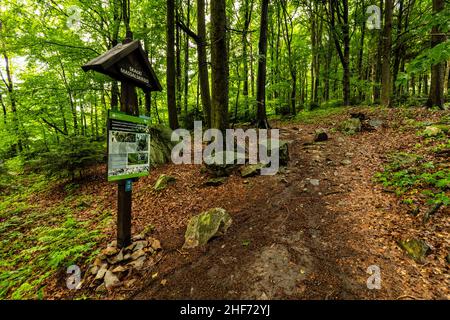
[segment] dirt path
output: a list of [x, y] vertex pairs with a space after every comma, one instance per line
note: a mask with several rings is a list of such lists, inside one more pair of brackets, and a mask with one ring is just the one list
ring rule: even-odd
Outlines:
[[[433, 281], [420, 276], [420, 267], [406, 260], [396, 246], [376, 223], [389, 209], [394, 199], [385, 194], [372, 183], [371, 178], [390, 142], [398, 138], [391, 129], [349, 137], [335, 133], [330, 141], [320, 144], [311, 144], [315, 126], [309, 125], [299, 127], [291, 125], [283, 128], [281, 138], [291, 140], [291, 161], [283, 173], [272, 177], [258, 177], [250, 179], [248, 187], [250, 196], [245, 198], [246, 204], [240, 204], [239, 212], [232, 213], [234, 221], [227, 236], [213, 240], [207, 247], [187, 252], [179, 251], [183, 242], [183, 232], [182, 228], [162, 239], [166, 254], [156, 268], [142, 278], [142, 287], [127, 297], [137, 299], [394, 299], [406, 297], [423, 298], [442, 298], [449, 294], [444, 290], [433, 290]], [[369, 290], [365, 284], [369, 275], [366, 271], [371, 264], [379, 266], [382, 273], [382, 290]], [[436, 282], [445, 281], [445, 274]], [[167, 280], [165, 285], [161, 285], [161, 279]], [[232, 198], [228, 206], [234, 206]]]

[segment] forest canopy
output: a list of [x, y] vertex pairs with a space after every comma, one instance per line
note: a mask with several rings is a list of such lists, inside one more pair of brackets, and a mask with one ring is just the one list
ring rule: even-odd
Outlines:
[[139, 113], [151, 117], [152, 122], [191, 129], [195, 120], [202, 120], [209, 126], [224, 128], [238, 122], [249, 122], [262, 127], [269, 126], [265, 117], [293, 117], [308, 110], [349, 105], [435, 106], [443, 108], [448, 89], [450, 46], [447, 40], [449, 9], [442, 0], [353, 1], [265, 0], [218, 1], [168, 0], [51, 1], [3, 0], [0, 9], [0, 40], [1, 62], [0, 101], [2, 108], [0, 127], [0, 157], [6, 159], [19, 155], [30, 160], [38, 154], [49, 151], [62, 140], [76, 141], [78, 137], [101, 142], [105, 140], [105, 122], [108, 109], [120, 109], [120, 84], [107, 77], [92, 72], [84, 73], [80, 68], [86, 62], [120, 43], [128, 36], [140, 40], [165, 91], [146, 93], [138, 89]]

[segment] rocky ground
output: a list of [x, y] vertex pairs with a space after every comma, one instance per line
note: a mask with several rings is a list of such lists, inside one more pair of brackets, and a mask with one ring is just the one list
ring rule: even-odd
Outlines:
[[[449, 252], [450, 230], [449, 211], [447, 207], [440, 208], [429, 224], [424, 225], [420, 219], [408, 214], [395, 195], [373, 181], [374, 172], [380, 171], [390, 151], [412, 148], [417, 139], [414, 131], [400, 130], [402, 118], [397, 111], [363, 109], [364, 114], [377, 121], [372, 123], [377, 129], [351, 135], [344, 134], [335, 129], [350, 116], [350, 111], [310, 124], [273, 124], [281, 128], [282, 139], [290, 141], [290, 162], [277, 176], [261, 176], [242, 178], [238, 172], [215, 184], [210, 184], [210, 177], [198, 166], [183, 166], [165, 165], [154, 170], [151, 175], [135, 184], [133, 204], [133, 233], [138, 234], [152, 229], [151, 236], [161, 241], [162, 251], [151, 257], [144, 268], [132, 275], [139, 280], [102, 292], [89, 291], [98, 298], [119, 299], [449, 299], [449, 265], [446, 259]], [[225, 235], [214, 239], [206, 245], [193, 249], [183, 249], [184, 235], [189, 218], [213, 207], [221, 207], [231, 215], [233, 222]], [[430, 243], [431, 251], [423, 262], [412, 260], [398, 245], [398, 241], [419, 235]], [[381, 288], [373, 290], [367, 288], [368, 268], [377, 266], [381, 272]], [[153, 189], [157, 179], [162, 173], [177, 178], [167, 188], [157, 191]], [[314, 138], [321, 127], [329, 136], [329, 140], [315, 143]], [[109, 185], [104, 193], [113, 202], [116, 190]], [[115, 236], [112, 229], [110, 240]]]

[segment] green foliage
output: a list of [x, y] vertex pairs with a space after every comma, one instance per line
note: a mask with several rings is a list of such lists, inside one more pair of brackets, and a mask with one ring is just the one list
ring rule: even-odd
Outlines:
[[448, 206], [448, 196], [447, 194], [450, 189], [450, 169], [446, 168], [442, 168], [438, 165], [431, 161], [425, 161], [423, 157], [415, 154], [405, 153], [395, 153], [390, 155], [388, 164], [385, 166], [384, 171], [375, 175], [376, 180], [382, 184], [386, 188], [394, 191], [398, 196], [402, 196], [404, 201], [411, 202], [410, 196], [417, 196], [422, 189], [421, 194], [428, 203], [441, 203]]
[[295, 120], [296, 122], [309, 123], [309, 124], [314, 123], [318, 123], [331, 116], [343, 113], [347, 111], [345, 108], [329, 108], [323, 109], [322, 108], [312, 111], [306, 111], [306, 110], [301, 112], [296, 115]]
[[44, 197], [54, 185], [54, 181], [50, 180], [44, 176], [31, 174], [27, 176], [21, 175], [14, 177], [14, 183], [17, 187], [6, 194], [0, 194], [0, 265], [0, 299], [10, 298], [15, 299], [22, 299], [26, 298], [41, 299], [45, 294], [44, 287], [48, 278], [60, 271], [73, 264], [77, 264], [81, 267], [85, 262], [95, 256], [97, 252], [96, 248], [98, 243], [102, 238], [101, 229], [107, 227], [111, 220], [111, 212], [92, 212], [93, 218], [87, 221], [81, 221], [76, 217], [79, 212], [90, 208], [95, 199], [91, 195], [81, 196], [70, 196], [59, 202], [57, 206], [42, 207], [33, 201], [37, 194], [42, 193]]
[[105, 147], [103, 143], [92, 141], [85, 137], [79, 136], [74, 136], [66, 138], [47, 152], [41, 153], [38, 158], [29, 162], [29, 167], [33, 170], [39, 170], [45, 172], [47, 176], [63, 178], [68, 177], [74, 179], [77, 173], [81, 176], [84, 170], [95, 164], [100, 163], [105, 160]]

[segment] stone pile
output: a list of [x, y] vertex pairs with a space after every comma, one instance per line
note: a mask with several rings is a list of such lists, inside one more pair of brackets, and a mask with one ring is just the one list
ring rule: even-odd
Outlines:
[[136, 280], [133, 278], [133, 274], [137, 273], [145, 267], [151, 265], [155, 261], [154, 257], [162, 248], [159, 240], [141, 235], [133, 236], [132, 244], [122, 249], [118, 248], [116, 241], [111, 242], [100, 254], [89, 268], [89, 270], [86, 276], [87, 278], [85, 283], [89, 283], [89, 288], [94, 288], [98, 292], [107, 291], [105, 290], [121, 286], [131, 287]]

